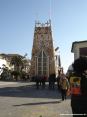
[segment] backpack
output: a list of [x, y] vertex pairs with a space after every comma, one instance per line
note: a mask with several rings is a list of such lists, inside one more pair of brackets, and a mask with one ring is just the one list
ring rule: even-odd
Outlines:
[[69, 84], [68, 79], [64, 78], [61, 78], [60, 80], [60, 84], [59, 82], [61, 89], [63, 89], [67, 90], [69, 88]]

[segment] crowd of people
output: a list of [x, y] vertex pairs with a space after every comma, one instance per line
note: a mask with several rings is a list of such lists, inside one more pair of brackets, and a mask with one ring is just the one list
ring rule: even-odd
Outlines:
[[46, 86], [46, 82], [49, 82], [48, 87], [48, 89], [53, 90], [54, 90], [57, 85], [57, 88], [59, 92], [60, 94], [61, 92], [61, 99], [64, 100], [66, 99], [67, 93], [67, 92], [70, 88], [69, 82], [67, 77], [66, 76], [63, 72], [61, 73], [60, 71], [60, 73], [56, 78], [56, 75], [54, 73], [49, 76], [49, 78], [48, 78], [45, 76], [40, 76], [38, 75], [34, 77], [34, 81], [36, 82], [36, 89], [39, 89], [41, 86], [43, 90]]
[[57, 86], [60, 93], [61, 93], [61, 97], [62, 101], [66, 100], [67, 96], [70, 95], [71, 99], [71, 105], [73, 116], [74, 117], [87, 117], [87, 57], [81, 57], [74, 61], [74, 63], [72, 65], [73, 69], [72, 73], [68, 74], [68, 76], [66, 75], [62, 72], [61, 71], [57, 77], [56, 76], [55, 74], [51, 74], [48, 78], [45, 76], [41, 76], [43, 77], [37, 76], [35, 77], [36, 85], [36, 86], [38, 90], [41, 85], [43, 89], [44, 87], [45, 89], [46, 84], [44, 83], [48, 80], [49, 84], [49, 89], [54, 89], [55, 87], [55, 82], [57, 82]]

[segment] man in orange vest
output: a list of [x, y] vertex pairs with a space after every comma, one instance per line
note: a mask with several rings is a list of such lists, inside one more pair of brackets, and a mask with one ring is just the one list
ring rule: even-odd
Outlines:
[[[85, 87], [84, 89], [86, 93], [83, 93], [82, 90], [82, 85], [84, 88], [84, 83], [86, 83], [87, 85], [87, 80], [84, 80], [86, 81], [82, 83], [83, 79], [83, 74], [86, 69], [87, 71], [87, 58], [85, 57], [80, 57], [82, 58], [77, 58], [79, 59], [75, 60], [73, 66], [74, 72], [73, 76], [70, 77], [70, 81], [71, 93], [71, 105], [73, 116], [74, 117], [85, 117], [83, 116], [87, 117], [87, 98], [84, 97], [87, 97], [87, 91]], [[85, 99], [85, 102], [84, 101]], [[85, 107], [84, 105], [85, 104]]]
[[[71, 94], [78, 95], [80, 95], [81, 91], [80, 90], [80, 85], [81, 77], [74, 76], [70, 78], [71, 90]], [[75, 74], [74, 73], [74, 75], [75, 75]]]

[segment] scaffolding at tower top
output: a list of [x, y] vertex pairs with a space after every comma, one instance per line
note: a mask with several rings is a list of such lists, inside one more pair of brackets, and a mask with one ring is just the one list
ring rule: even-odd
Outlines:
[[51, 27], [51, 20], [50, 20], [45, 23], [40, 23], [39, 21], [35, 21], [35, 27]]

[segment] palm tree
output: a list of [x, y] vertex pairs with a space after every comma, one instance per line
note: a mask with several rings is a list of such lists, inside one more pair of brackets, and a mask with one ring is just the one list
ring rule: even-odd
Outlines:
[[10, 63], [10, 64], [14, 66], [14, 70], [20, 71], [22, 66], [23, 66], [23, 57], [19, 55], [16, 55], [12, 57]]
[[15, 55], [13, 56], [12, 57], [10, 62], [11, 63], [9, 64], [14, 66], [14, 70], [13, 73], [17, 81], [18, 76], [19, 76], [21, 71], [23, 67], [23, 59], [24, 57], [19, 55]]

